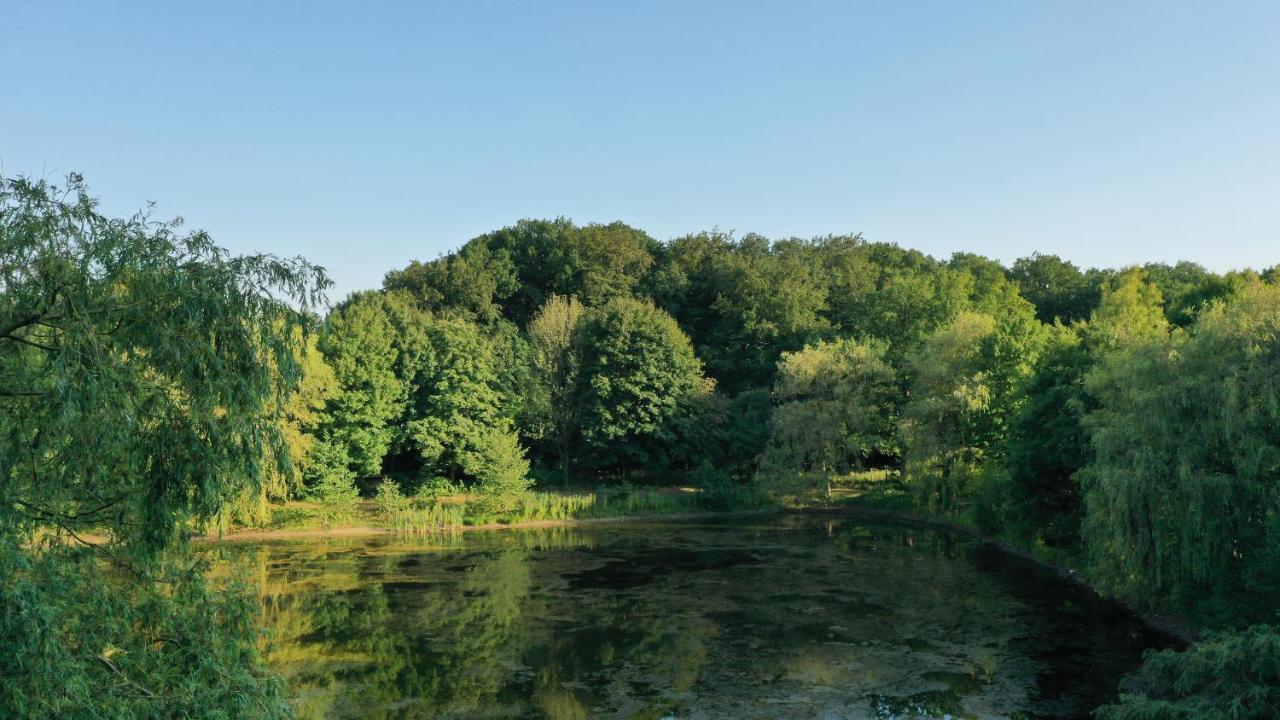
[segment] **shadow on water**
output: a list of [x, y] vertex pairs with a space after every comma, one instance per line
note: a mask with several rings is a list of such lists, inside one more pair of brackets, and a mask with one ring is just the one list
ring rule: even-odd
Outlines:
[[748, 718], [1076, 718], [1114, 697], [1116, 679], [1135, 667], [1143, 649], [1159, 644], [1137, 621], [1037, 567], [946, 532], [840, 519], [790, 517], [732, 523], [675, 523], [467, 534], [439, 541], [391, 542], [384, 539], [290, 542], [212, 549], [221, 559], [218, 572], [245, 569], [258, 587], [269, 637], [263, 644], [269, 661], [288, 681], [301, 718]]

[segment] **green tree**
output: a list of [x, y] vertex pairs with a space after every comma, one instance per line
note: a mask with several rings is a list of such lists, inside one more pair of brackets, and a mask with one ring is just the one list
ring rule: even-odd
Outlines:
[[383, 460], [392, 446], [397, 432], [392, 423], [404, 413], [409, 388], [397, 373], [400, 352], [395, 343], [396, 332], [387, 311], [385, 296], [379, 292], [354, 296], [328, 316], [318, 345], [335, 376], [340, 390], [330, 402], [322, 434], [332, 442], [342, 444], [357, 474], [371, 476], [381, 473]]
[[1070, 327], [1056, 326], [1024, 389], [1026, 404], [1011, 420], [1005, 466], [1010, 482], [1013, 527], [1006, 528], [1059, 549], [1078, 547], [1083, 504], [1080, 473], [1091, 454], [1084, 416], [1098, 407], [1085, 388], [1085, 377], [1101, 359], [1138, 341], [1162, 337], [1167, 333], [1159, 290], [1146, 281], [1144, 271], [1130, 268], [1112, 277], [1100, 290], [1100, 296], [1089, 322]]
[[895, 372], [884, 359], [884, 345], [860, 343], [847, 339], [814, 345], [797, 352], [783, 354], [773, 392], [774, 407], [765, 466], [773, 473], [813, 471], [824, 482], [829, 497], [831, 473], [865, 469], [872, 460], [896, 454], [895, 419], [899, 392]]
[[1181, 261], [1172, 266], [1164, 263], [1148, 263], [1142, 267], [1145, 278], [1159, 289], [1164, 302], [1165, 314], [1170, 324], [1180, 327], [1186, 327], [1192, 323], [1197, 312], [1215, 300], [1226, 297], [1239, 288], [1244, 278], [1234, 274], [1220, 275], [1210, 272], [1196, 263]]
[[1068, 325], [1088, 318], [1099, 299], [1098, 289], [1076, 265], [1057, 256], [1034, 253], [1033, 255], [1016, 260], [1010, 269], [1009, 276], [1018, 285], [1023, 296], [1035, 306], [1038, 319], [1045, 323], [1061, 322]]
[[428, 474], [456, 476], [460, 473], [469, 474], [483, 463], [482, 447], [493, 429], [510, 430], [510, 422], [499, 407], [500, 399], [497, 389], [498, 376], [492, 346], [476, 325], [460, 320], [434, 319], [426, 328], [427, 347], [411, 380], [412, 398], [404, 423], [407, 435]]
[[533, 371], [537, 384], [539, 413], [547, 429], [544, 434], [551, 438], [563, 479], [567, 483], [569, 479], [573, 445], [577, 435], [577, 404], [574, 397], [581, 361], [573, 339], [585, 308], [575, 298], [553, 295], [531, 320], [528, 327], [528, 333]]
[[287, 451], [288, 463], [280, 464], [268, 457], [264, 463], [264, 476], [255, 493], [244, 495], [231, 504], [229, 510], [233, 519], [248, 524], [259, 524], [268, 521], [268, 501], [273, 500], [286, 500], [297, 495], [304, 487], [304, 478], [319, 429], [324, 422], [327, 404], [339, 391], [335, 376], [317, 348], [317, 335], [297, 329], [294, 333], [294, 360], [301, 372], [297, 385], [282, 402], [270, 401], [265, 410], [267, 415], [275, 418]]
[[267, 481], [263, 483], [266, 497], [279, 500], [287, 499], [303, 488], [302, 475], [306, 468], [309, 453], [315, 442], [316, 433], [324, 421], [324, 412], [329, 401], [336, 396], [339, 390], [336, 377], [317, 347], [317, 335], [311, 334], [304, 338], [296, 332], [295, 356], [300, 372], [300, 378], [296, 388], [278, 409], [268, 408], [269, 414], [277, 414], [281, 433], [287, 447], [290, 462], [287, 468], [267, 467]]
[[1010, 480], [1011, 501], [1017, 510], [1010, 518], [1015, 526], [1007, 528], [1024, 537], [1040, 541], [1053, 548], [1075, 548], [1079, 542], [1079, 526], [1082, 513], [1082, 495], [1077, 475], [1088, 459], [1088, 439], [1082, 420], [1089, 407], [1082, 380], [1093, 359], [1082, 343], [1078, 329], [1055, 325], [1050, 333], [1044, 351], [1035, 364], [1025, 389], [1026, 403], [1011, 420], [1005, 468]]
[[915, 487], [919, 501], [930, 509], [949, 513], [965, 503], [986, 462], [999, 458], [1005, 446], [1008, 424], [1025, 403], [1024, 385], [1044, 344], [1045, 330], [1034, 318], [1034, 309], [1009, 286], [988, 296], [986, 306], [998, 315], [964, 312], [928, 338], [906, 367], [912, 379], [910, 399], [904, 407], [900, 426], [906, 479]]
[[355, 485], [356, 474], [350, 469], [350, 458], [343, 444], [329, 439], [321, 439], [312, 444], [308, 452], [307, 463], [303, 471], [303, 479], [306, 484], [309, 497], [320, 505], [321, 513], [328, 523], [351, 518], [354, 514], [359, 500], [359, 492]]
[[658, 303], [680, 321], [694, 341], [709, 373], [726, 392], [736, 393], [749, 388], [770, 386], [780, 352], [802, 349], [806, 343], [820, 338], [830, 327], [824, 316], [826, 308], [826, 286], [805, 242], [772, 243], [760, 235], [749, 235], [737, 241], [727, 234], [706, 233], [672, 241], [650, 283]]
[[1099, 304], [1092, 314], [1085, 332], [1086, 341], [1096, 353], [1105, 354], [1146, 340], [1164, 337], [1170, 328], [1163, 311], [1163, 297], [1158, 287], [1148, 281], [1145, 271], [1138, 268], [1128, 268], [1115, 276], [1103, 287]]
[[513, 509], [532, 486], [528, 477], [529, 463], [525, 458], [525, 451], [519, 442], [518, 436], [512, 430], [501, 428], [489, 428], [480, 438], [467, 470], [476, 478], [476, 486], [480, 493], [482, 506], [490, 512], [503, 512]]
[[583, 313], [574, 340], [581, 363], [575, 395], [580, 428], [579, 435], [590, 463], [596, 468], [628, 470], [637, 468], [662, 469], [672, 461], [670, 444], [675, 439], [673, 421], [697, 394], [708, 391], [701, 377], [701, 365], [689, 341], [672, 317], [648, 303], [630, 299], [619, 299]]
[[[323, 274], [302, 262], [259, 256], [232, 257], [201, 232], [187, 233], [143, 215], [117, 220], [100, 215], [78, 176], [62, 188], [22, 179], [0, 179], [0, 516], [0, 705], [16, 717], [51, 718], [286, 717], [280, 683], [268, 673], [257, 651], [257, 604], [238, 587], [209, 589], [184, 540], [184, 528], [212, 521], [228, 500], [257, 490], [267, 456], [284, 462], [286, 451], [268, 404], [282, 402], [299, 379], [293, 330], [305, 320], [290, 303], [310, 308], [322, 301]], [[89, 546], [76, 542], [89, 530], [105, 534], [106, 544]], [[39, 542], [39, 533], [53, 531], [52, 542]]]
[[843, 300], [839, 323], [844, 330], [857, 337], [872, 338], [888, 343], [890, 360], [895, 364], [900, 364], [918, 349], [925, 338], [952, 320], [962, 311], [970, 307], [974, 286], [973, 277], [966, 272], [927, 265], [923, 267], [911, 265], [905, 267], [883, 266], [874, 290]]
[[426, 263], [415, 261], [403, 269], [387, 272], [383, 284], [385, 291], [405, 291], [423, 311], [456, 316], [484, 324], [495, 323], [502, 315], [501, 302], [517, 289], [516, 268], [506, 250], [492, 251], [484, 242], [472, 242], [457, 252]]
[[1098, 408], [1087, 417], [1093, 452], [1084, 476], [1086, 490], [1084, 534], [1099, 577], [1134, 599], [1193, 614], [1207, 622], [1272, 619], [1261, 608], [1275, 607], [1280, 597], [1280, 444], [1280, 393], [1274, 380], [1280, 373], [1280, 288], [1254, 280], [1227, 302], [1218, 302], [1203, 311], [1189, 332], [1153, 333], [1109, 354], [1085, 379]]

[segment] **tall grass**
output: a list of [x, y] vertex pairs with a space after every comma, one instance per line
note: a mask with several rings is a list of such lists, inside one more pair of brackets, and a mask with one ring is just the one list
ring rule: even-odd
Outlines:
[[665, 492], [644, 488], [636, 488], [625, 484], [618, 487], [583, 493], [563, 493], [531, 492], [525, 495], [511, 511], [497, 515], [481, 515], [469, 512], [467, 520], [475, 525], [492, 522], [507, 523], [607, 518], [628, 516], [673, 515], [715, 510], [755, 508], [765, 504], [764, 496], [751, 487], [717, 488], [715, 492]]
[[462, 506], [434, 503], [425, 507], [413, 506], [399, 510], [392, 514], [383, 516], [388, 528], [394, 532], [406, 535], [427, 535], [458, 530], [464, 523], [464, 510]]
[[378, 486], [374, 502], [377, 513], [388, 529], [400, 534], [413, 535], [425, 535], [456, 530], [463, 524], [464, 508], [456, 505], [446, 505], [431, 497], [409, 498], [402, 494], [396, 482], [392, 480], [385, 480]]

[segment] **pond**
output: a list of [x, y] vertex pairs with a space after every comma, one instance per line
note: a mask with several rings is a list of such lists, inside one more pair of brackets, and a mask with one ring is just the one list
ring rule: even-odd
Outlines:
[[1075, 718], [1114, 698], [1117, 680], [1138, 665], [1142, 651], [1161, 642], [1130, 617], [1032, 565], [948, 532], [835, 518], [775, 517], [713, 522], [670, 522], [466, 533], [443, 539], [413, 542], [380, 538], [268, 543], [219, 549], [230, 565], [247, 571], [261, 593], [271, 634], [268, 659], [287, 679], [301, 718], [732, 718]]

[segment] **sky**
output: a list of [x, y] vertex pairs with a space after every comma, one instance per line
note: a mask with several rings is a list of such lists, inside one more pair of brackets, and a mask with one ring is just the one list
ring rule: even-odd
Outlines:
[[529, 217], [567, 216], [580, 223], [623, 220], [662, 240], [712, 228], [784, 237], [856, 232], [944, 257], [962, 249], [1007, 261], [1036, 252], [1056, 254], [1087, 267], [1188, 259], [1215, 270], [1280, 264], [1280, 2], [1264, 1], [751, 2], [259, 2], [171, 3], [0, 0], [0, 55], [6, 81], [0, 93], [0, 173], [57, 179], [79, 171], [110, 214], [129, 214], [153, 201], [158, 217], [180, 216], [234, 251], [302, 255], [328, 269], [336, 284], [331, 297], [379, 285], [386, 271], [452, 250], [475, 236]]

